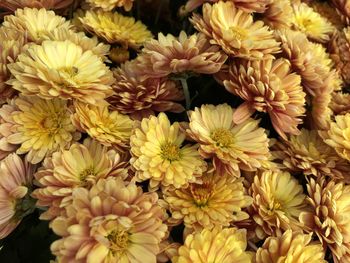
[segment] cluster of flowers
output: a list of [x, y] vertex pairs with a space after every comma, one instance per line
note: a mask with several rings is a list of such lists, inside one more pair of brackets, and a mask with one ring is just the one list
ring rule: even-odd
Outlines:
[[[338, 0], [328, 2], [283, 0], [188, 0], [178, 13], [187, 17], [198, 32], [190, 35], [182, 31], [178, 36], [158, 34], [156, 39], [143, 23], [117, 12], [131, 10], [134, 0], [87, 0], [81, 3], [71, 0], [1, 0], [0, 7], [6, 10], [0, 32], [0, 239], [9, 235], [25, 217], [36, 209], [43, 209], [40, 219], [50, 221], [50, 227], [60, 238], [52, 243], [51, 250], [59, 262], [166, 262], [193, 263], [218, 262], [297, 263], [327, 262], [330, 258], [339, 263], [350, 262], [350, 123], [350, 95], [346, 93], [350, 80], [350, 19], [350, 1]], [[227, 104], [208, 105], [192, 108], [186, 79], [190, 76], [210, 75], [226, 90], [242, 102], [236, 109]], [[172, 123], [164, 112], [185, 113], [188, 121]], [[182, 244], [175, 242], [171, 231], [181, 223], [184, 227]], [[259, 117], [267, 115], [271, 129], [261, 127]], [[69, 10], [76, 10], [71, 20], [64, 18]], [[134, 60], [129, 59], [131, 52], [138, 54]]]

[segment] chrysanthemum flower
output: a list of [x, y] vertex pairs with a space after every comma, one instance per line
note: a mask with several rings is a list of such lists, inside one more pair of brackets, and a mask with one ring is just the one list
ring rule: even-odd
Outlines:
[[144, 44], [144, 42], [152, 38], [152, 34], [142, 22], [136, 20], [132, 17], [127, 17], [115, 12], [113, 14], [112, 12], [94, 11], [90, 10], [86, 12], [84, 17], [79, 18], [83, 25], [86, 30], [104, 39], [109, 43], [117, 43], [121, 45], [126, 48], [130, 47], [136, 49], [137, 49]]
[[340, 30], [341, 29], [344, 27], [344, 24], [341, 18], [334, 7], [334, 6], [331, 5], [331, 3], [327, 2], [311, 1], [311, 3], [309, 5], [318, 13], [323, 17], [327, 19], [334, 27]]
[[[248, 13], [253, 12], [262, 13], [266, 10], [266, 6], [272, 2], [272, 0], [228, 0], [234, 3], [235, 7], [244, 11]], [[200, 6], [205, 3], [215, 3], [221, 1], [219, 0], [188, 0], [186, 4], [181, 8], [180, 13], [183, 15], [187, 14], [191, 12]]]
[[187, 132], [191, 138], [200, 144], [199, 151], [204, 158], [213, 158], [213, 164], [216, 169], [224, 173], [226, 172], [235, 176], [239, 176], [239, 168], [246, 170], [255, 170], [261, 166], [261, 161], [268, 160], [270, 154], [268, 147], [268, 139], [264, 129], [258, 126], [259, 121], [250, 118], [238, 125], [234, 124], [233, 119], [233, 114], [235, 110], [225, 103], [217, 106], [209, 105], [202, 105], [201, 108], [196, 108], [188, 113], [190, 122]]
[[293, 172], [301, 172], [305, 175], [315, 176], [317, 177], [328, 176], [334, 179], [345, 179], [349, 180], [350, 166], [346, 160], [340, 158], [333, 148], [327, 145], [315, 130], [310, 130], [302, 129], [300, 135], [296, 136], [291, 136], [286, 140], [278, 142], [273, 146], [273, 151], [274, 161], [278, 160], [289, 170]]
[[132, 7], [134, 0], [92, 0], [87, 0], [86, 2], [90, 4], [93, 8], [100, 8], [105, 11], [111, 11], [115, 8], [118, 7], [122, 7], [126, 10], [124, 11], [130, 11]]
[[194, 14], [191, 20], [197, 30], [204, 33], [210, 39], [210, 43], [218, 45], [228, 54], [235, 57], [245, 58], [250, 60], [272, 58], [274, 53], [280, 52], [279, 43], [274, 39], [273, 34], [262, 21], [258, 21], [254, 22], [252, 14], [248, 13], [236, 8], [233, 2], [229, 2], [220, 1], [212, 5], [208, 4], [203, 4], [203, 17], [197, 14]]
[[350, 113], [350, 94], [346, 93], [338, 92], [333, 92], [332, 95], [332, 99], [329, 105], [330, 108], [335, 115], [343, 115], [347, 113]]
[[268, 237], [265, 241], [262, 247], [257, 250], [256, 257], [256, 263], [270, 263], [287, 262], [310, 263], [324, 263], [328, 262], [324, 259], [325, 253], [320, 243], [315, 243], [311, 242], [312, 237], [301, 232], [294, 232], [291, 230], [286, 230], [282, 236], [276, 237]]
[[296, 179], [291, 176], [288, 172], [280, 171], [271, 171], [267, 170], [257, 174], [254, 178], [254, 181], [250, 189], [250, 193], [253, 198], [253, 203], [250, 208], [250, 212], [253, 218], [258, 225], [255, 231], [258, 238], [262, 239], [267, 235], [280, 235], [285, 230], [289, 229], [296, 230], [300, 230], [301, 228], [298, 218], [301, 212], [306, 211], [306, 205], [305, 203], [306, 197], [303, 193], [303, 189]]
[[27, 162], [22, 160], [20, 157], [13, 153], [0, 162], [0, 239], [4, 238], [12, 232], [25, 216], [31, 213], [35, 207], [35, 201], [30, 196], [34, 167]]
[[6, 82], [9, 80], [11, 75], [7, 67], [7, 65], [15, 61], [18, 55], [24, 50], [24, 46], [26, 42], [25, 36], [21, 33], [4, 27], [0, 27], [0, 105], [6, 102], [6, 100], [14, 96], [15, 90], [10, 87]]
[[167, 227], [163, 222], [165, 218], [165, 213], [161, 207], [157, 204], [158, 198], [157, 193], [143, 193], [141, 188], [132, 183], [126, 183], [120, 178], [109, 178], [105, 179], [101, 179], [89, 190], [80, 187], [73, 191], [73, 204], [67, 208], [67, 217], [59, 217], [53, 221], [52, 226], [54, 232], [62, 238], [54, 242], [51, 246], [52, 253], [57, 256], [59, 262], [135, 262], [152, 263], [156, 262], [156, 256], [159, 252], [159, 245], [161, 241], [166, 235]]
[[313, 8], [304, 3], [303, 3], [293, 5], [294, 15], [294, 19], [293, 24], [295, 28], [304, 33], [311, 39], [318, 42], [323, 43], [329, 41], [331, 35], [336, 29], [327, 19], [323, 17], [318, 13], [313, 10]]
[[44, 159], [43, 167], [34, 175], [37, 181], [39, 186], [32, 194], [38, 200], [36, 205], [40, 207], [48, 207], [48, 210], [41, 214], [40, 219], [50, 220], [60, 215], [71, 202], [73, 190], [78, 187], [83, 187], [89, 189], [101, 178], [106, 178], [110, 176], [125, 178], [127, 177], [127, 172], [125, 163], [121, 162], [120, 156], [113, 150], [109, 150], [97, 142], [86, 138], [83, 144], [75, 143], [67, 150], [59, 151], [54, 153], [51, 158]]
[[114, 81], [113, 75], [106, 65], [104, 65], [100, 58], [93, 54], [92, 51], [85, 51], [79, 46], [67, 40], [68, 41], [45, 41], [40, 45], [32, 45], [23, 53], [19, 55], [16, 62], [7, 66], [14, 77], [8, 82], [16, 89], [20, 91], [25, 95], [37, 95], [42, 98], [47, 99], [57, 98], [66, 99], [74, 99], [82, 101], [86, 103], [95, 104], [101, 103], [101, 101], [113, 93], [111, 85]]
[[275, 0], [273, 1], [267, 5], [267, 8], [263, 15], [263, 20], [266, 24], [272, 28], [276, 29], [287, 28], [291, 28], [294, 17], [293, 9], [291, 5], [291, 0]]
[[172, 217], [168, 220], [172, 224], [177, 224], [183, 221], [186, 227], [190, 229], [199, 230], [203, 228], [211, 229], [215, 226], [229, 226], [231, 222], [241, 221], [250, 217], [242, 209], [252, 204], [252, 198], [248, 196], [242, 182], [242, 178], [236, 178], [227, 174], [221, 175], [214, 172], [204, 173], [201, 179], [201, 183], [191, 183], [187, 188], [164, 190], [164, 199], [168, 204]]
[[114, 147], [120, 149], [124, 149], [129, 145], [129, 141], [132, 131], [133, 125], [133, 121], [126, 115], [121, 114], [117, 111], [110, 112], [107, 106], [96, 106], [80, 103], [75, 103], [75, 112], [72, 117], [72, 121], [79, 131], [88, 133], [91, 137], [97, 140], [104, 145]]
[[330, 129], [326, 131], [321, 131], [319, 132], [325, 143], [334, 148], [338, 155], [347, 160], [350, 160], [350, 113], [346, 113], [348, 114], [335, 116], [335, 122], [330, 122]]
[[52, 11], [47, 10], [44, 8], [39, 9], [33, 8], [25, 8], [16, 10], [15, 15], [5, 16], [3, 24], [4, 27], [14, 31], [18, 31], [24, 33], [28, 41], [37, 42], [41, 42], [42, 35], [55, 29], [62, 28], [68, 29], [71, 27], [69, 21], [67, 21], [62, 17], [57, 15]]
[[99, 57], [103, 60], [107, 60], [107, 56], [109, 53], [110, 46], [105, 44], [101, 42], [95, 37], [90, 38], [86, 36], [84, 32], [75, 32], [66, 28], [58, 28], [51, 31], [43, 33], [40, 40], [36, 41], [40, 44], [45, 40], [59, 41], [63, 41], [68, 40], [81, 47], [83, 52], [91, 50], [93, 54], [97, 55]]
[[4, 159], [6, 156], [13, 152], [15, 152], [18, 147], [18, 145], [11, 144], [7, 141], [7, 137], [16, 132], [16, 128], [15, 127], [16, 123], [13, 119], [12, 114], [13, 112], [18, 110], [18, 109], [15, 104], [15, 100], [13, 99], [8, 102], [8, 103], [3, 105], [0, 109], [0, 160]]
[[145, 43], [144, 47], [141, 55], [137, 57], [136, 63], [138, 71], [146, 78], [154, 77], [155, 78], [164, 77], [172, 74], [177, 75], [193, 73], [210, 74], [218, 72], [228, 57], [222, 52], [218, 46], [211, 45], [204, 34], [194, 34], [189, 36], [182, 30], [178, 38], [177, 38], [170, 34], [165, 36], [161, 33], [158, 34], [158, 40], [151, 40]]
[[0, 5], [0, 7], [9, 10], [13, 12], [19, 9], [27, 7], [30, 8], [38, 8], [53, 9], [57, 10], [58, 9], [63, 9], [71, 5], [74, 1], [75, 0], [1, 0]]
[[331, 1], [333, 5], [336, 9], [339, 15], [340, 15], [342, 20], [348, 25], [350, 25], [350, 2], [347, 0], [331, 0]]
[[232, 116], [235, 123], [241, 123], [247, 120], [255, 111], [268, 112], [274, 129], [284, 138], [286, 138], [285, 133], [298, 134], [299, 132], [297, 126], [303, 122], [301, 118], [305, 111], [304, 105], [306, 96], [300, 83], [301, 79], [297, 74], [291, 72], [291, 66], [288, 60], [284, 59], [277, 60], [247, 61], [239, 61], [236, 63], [232, 63], [229, 70], [228, 79], [223, 82], [228, 91], [242, 98], [245, 102], [238, 107]]
[[144, 118], [141, 123], [139, 128], [135, 129], [130, 141], [132, 156], [131, 163], [136, 171], [135, 175], [138, 181], [144, 181], [150, 179], [149, 189], [153, 190], [157, 189], [160, 185], [167, 187], [172, 186], [176, 188], [185, 187], [190, 183], [195, 182], [200, 175], [207, 169], [205, 163], [201, 158], [197, 150], [198, 146], [182, 145], [186, 137], [185, 133], [181, 132], [179, 123], [175, 122], [172, 125], [164, 113], [160, 113], [158, 117], [152, 116], [148, 118]]
[[111, 107], [124, 114], [130, 114], [130, 116], [136, 119], [140, 119], [143, 117], [147, 117], [155, 112], [162, 112], [169, 111], [178, 113], [184, 111], [183, 106], [178, 102], [183, 100], [184, 96], [182, 90], [176, 82], [165, 78], [150, 78], [143, 80], [139, 73], [135, 73], [136, 60], [131, 62], [127, 62], [113, 72], [116, 81], [112, 86], [115, 93], [107, 99]]
[[333, 181], [327, 182], [321, 179], [317, 183], [311, 178], [309, 183], [307, 186], [309, 196], [307, 200], [312, 209], [311, 211], [306, 211], [300, 214], [300, 220], [303, 224], [303, 229], [310, 232], [314, 232], [318, 237], [324, 246], [328, 246], [332, 253], [334, 262], [349, 262], [350, 258], [350, 220], [349, 216], [350, 210], [350, 186], [342, 183], [336, 183]]
[[188, 235], [183, 246], [180, 247], [178, 251], [179, 255], [172, 259], [172, 263], [194, 263], [192, 262], [201, 263], [228, 263], [232, 262], [249, 263], [253, 262], [254, 253], [246, 251], [247, 246], [246, 229], [229, 228], [223, 229], [217, 226], [214, 230], [204, 229], [201, 232]]
[[329, 43], [329, 48], [330, 56], [334, 62], [337, 69], [339, 71], [342, 78], [345, 83], [346, 84], [350, 84], [350, 27], [348, 27], [343, 29], [343, 31], [337, 32], [335, 32], [330, 42]]
[[73, 141], [80, 139], [80, 134], [77, 132], [70, 119], [71, 111], [67, 106], [66, 102], [58, 99], [48, 100], [41, 99], [37, 97], [27, 97], [21, 96], [14, 101], [18, 110], [11, 113], [11, 117], [15, 123], [11, 128], [12, 134], [6, 137], [7, 142], [13, 144], [20, 144], [20, 148], [17, 149], [17, 154], [27, 154], [26, 157], [28, 161], [34, 164], [43, 160], [45, 156], [48, 156], [59, 149], [62, 149], [69, 146]]

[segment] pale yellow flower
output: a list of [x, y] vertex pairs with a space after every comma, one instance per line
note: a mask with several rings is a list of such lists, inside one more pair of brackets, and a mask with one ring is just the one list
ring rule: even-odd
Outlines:
[[72, 204], [66, 209], [67, 213], [67, 217], [58, 217], [51, 224], [53, 231], [62, 238], [54, 242], [51, 246], [51, 250], [60, 262], [132, 262], [155, 263], [157, 254], [161, 251], [159, 247], [162, 239], [166, 237], [167, 227], [163, 222], [165, 218], [165, 212], [158, 204], [158, 197], [156, 193], [143, 193], [142, 189], [134, 184], [125, 182], [120, 178], [110, 177], [106, 179], [101, 179], [89, 190], [81, 187], [74, 189], [72, 194], [73, 200]]
[[262, 247], [257, 250], [256, 257], [256, 263], [277, 263], [288, 262], [295, 263], [293, 262], [302, 263], [326, 263], [328, 262], [324, 259], [325, 251], [320, 243], [311, 242], [312, 238], [311, 234], [309, 235], [304, 234], [301, 232], [294, 232], [291, 230], [286, 230], [282, 236], [276, 237], [268, 237], [265, 241]]
[[60, 151], [53, 153], [52, 158], [45, 159], [43, 166], [35, 175], [39, 187], [31, 194], [38, 200], [36, 204], [39, 207], [49, 207], [46, 211], [40, 215], [40, 219], [51, 220], [63, 213], [65, 208], [71, 203], [73, 190], [78, 187], [83, 187], [89, 189], [101, 178], [114, 177], [120, 177], [124, 179], [127, 177], [126, 163], [121, 161], [120, 155], [113, 150], [108, 150], [108, 148], [90, 139], [86, 139], [83, 144], [75, 143], [69, 149]]
[[220, 1], [212, 5], [207, 3], [203, 5], [203, 17], [197, 14], [194, 14], [191, 20], [197, 30], [206, 34], [212, 44], [218, 45], [228, 54], [232, 56], [251, 60], [260, 59], [273, 58], [273, 54], [278, 53], [280, 49], [279, 44], [273, 37], [273, 32], [260, 20], [253, 22], [253, 15], [236, 8], [233, 2], [229, 1]]
[[133, 121], [126, 115], [121, 114], [117, 111], [109, 111], [107, 106], [95, 106], [76, 102], [74, 104], [75, 108], [75, 112], [72, 117], [72, 121], [79, 131], [84, 132], [89, 134], [89, 136], [97, 140], [104, 145], [113, 147], [124, 151], [126, 147], [128, 147], [130, 138], [132, 131], [133, 125]]
[[173, 258], [171, 262], [176, 263], [228, 263], [236, 262], [243, 263], [249, 263], [254, 262], [253, 259], [254, 253], [246, 251], [247, 245], [246, 230], [244, 229], [229, 228], [223, 229], [217, 227], [213, 230], [205, 229], [198, 233], [191, 234], [186, 237], [184, 245], [180, 247], [178, 251], [179, 255]]
[[250, 193], [253, 198], [253, 203], [249, 211], [257, 225], [257, 227], [255, 231], [258, 238], [262, 239], [266, 236], [275, 235], [280, 235], [283, 231], [288, 229], [301, 230], [301, 223], [297, 220], [302, 211], [306, 211], [306, 197], [303, 193], [302, 185], [287, 172], [281, 171], [271, 171], [267, 170], [256, 174], [256, 175], [250, 189]]
[[202, 105], [201, 108], [196, 108], [188, 113], [189, 117], [189, 129], [186, 130], [191, 138], [200, 144], [199, 151], [204, 158], [212, 158], [214, 167], [222, 173], [228, 173], [234, 176], [239, 176], [239, 169], [254, 171], [261, 166], [261, 162], [268, 160], [270, 155], [268, 147], [268, 139], [264, 129], [258, 126], [259, 121], [249, 118], [245, 121], [239, 124], [235, 124], [233, 120], [233, 115], [235, 110], [225, 103], [217, 106], [211, 105]]
[[115, 12], [113, 14], [112, 12], [94, 11], [91, 10], [86, 12], [84, 16], [79, 18], [82, 24], [86, 30], [104, 39], [109, 43], [117, 43], [125, 47], [130, 47], [136, 49], [143, 45], [144, 42], [152, 38], [152, 34], [142, 22], [136, 20], [132, 17], [127, 17]]
[[5, 157], [11, 153], [16, 151], [16, 149], [20, 146], [12, 144], [7, 141], [7, 137], [16, 132], [16, 122], [13, 120], [12, 113], [18, 110], [18, 109], [15, 104], [15, 100], [13, 99], [8, 102], [8, 103], [1, 106], [0, 111], [0, 160], [4, 159]]
[[68, 41], [45, 41], [40, 45], [32, 45], [23, 53], [19, 55], [17, 61], [8, 66], [14, 77], [8, 82], [16, 89], [20, 91], [25, 95], [36, 95], [45, 99], [59, 98], [64, 99], [75, 99], [91, 104], [104, 103], [101, 101], [113, 93], [112, 89], [110, 85], [114, 82], [113, 74], [98, 56], [94, 55], [91, 50], [84, 52], [81, 47], [67, 40]]
[[247, 213], [242, 210], [252, 204], [252, 198], [246, 194], [246, 191], [243, 185], [243, 179], [233, 177], [227, 174], [221, 175], [214, 172], [208, 172], [201, 177], [201, 183], [192, 183], [186, 188], [163, 191], [164, 195], [164, 199], [168, 204], [172, 217], [168, 220], [172, 224], [177, 224], [183, 221], [186, 227], [197, 231], [203, 228], [211, 229], [216, 226], [229, 226], [231, 222], [235, 222], [247, 219], [249, 217]]
[[151, 116], [142, 120], [139, 127], [135, 129], [130, 141], [131, 148], [131, 152], [133, 156], [130, 162], [136, 171], [135, 175], [138, 181], [150, 180], [149, 185], [150, 190], [155, 190], [161, 185], [166, 187], [171, 186], [177, 188], [186, 187], [190, 183], [195, 182], [202, 174], [206, 169], [206, 164], [201, 158], [197, 150], [198, 145], [183, 145], [186, 135], [180, 129], [180, 125], [176, 122], [172, 124], [164, 113], [160, 113], [157, 117]]
[[39, 162], [56, 151], [68, 147], [71, 143], [80, 138], [80, 133], [77, 132], [70, 119], [72, 112], [68, 107], [66, 102], [58, 99], [48, 100], [41, 99], [37, 97], [27, 97], [21, 96], [15, 100], [15, 104], [18, 109], [10, 114], [15, 124], [11, 129], [13, 133], [6, 138], [7, 142], [14, 144], [18, 144], [21, 146], [16, 150], [17, 154], [25, 154], [28, 161], [34, 164]]
[[111, 11], [115, 8], [118, 7], [122, 7], [126, 10], [124, 11], [130, 11], [132, 7], [134, 0], [87, 0], [86, 2], [90, 4], [93, 8], [100, 8], [105, 11]]

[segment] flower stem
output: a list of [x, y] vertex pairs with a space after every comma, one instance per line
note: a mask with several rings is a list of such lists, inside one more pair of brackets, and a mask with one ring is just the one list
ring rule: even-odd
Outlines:
[[190, 109], [191, 101], [190, 95], [187, 83], [187, 78], [180, 78], [185, 98], [186, 104], [186, 110], [189, 110]]

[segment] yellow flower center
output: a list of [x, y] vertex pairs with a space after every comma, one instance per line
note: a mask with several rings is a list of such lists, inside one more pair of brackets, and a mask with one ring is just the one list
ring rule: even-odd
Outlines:
[[279, 203], [279, 201], [275, 199], [275, 200], [272, 201], [269, 205], [268, 210], [272, 213], [273, 213], [277, 210], [283, 210], [283, 206], [282, 205], [280, 201]]
[[70, 77], [73, 77], [77, 75], [79, 71], [79, 69], [78, 68], [73, 66], [74, 67], [63, 67], [59, 68], [59, 72], [62, 74], [67, 75]]
[[51, 115], [47, 116], [40, 121], [39, 124], [43, 130], [44, 130], [51, 136], [58, 134], [62, 128], [62, 122], [65, 117], [65, 113], [61, 113], [49, 114]]
[[79, 181], [81, 182], [81, 186], [83, 186], [83, 187], [88, 185], [88, 179], [92, 177], [95, 177], [96, 175], [96, 173], [94, 167], [89, 167], [82, 171], [79, 175]]
[[194, 200], [195, 204], [199, 207], [203, 207], [207, 205], [210, 197], [211, 197], [212, 193], [212, 187], [210, 183], [206, 182], [202, 183], [204, 184], [191, 184], [190, 186], [190, 190]]
[[212, 132], [210, 137], [216, 142], [216, 146], [226, 148], [230, 147], [233, 143], [234, 145], [234, 136], [232, 132], [226, 129], [222, 128], [218, 128]]
[[180, 147], [174, 143], [166, 142], [161, 147], [161, 157], [165, 160], [167, 160], [171, 162], [174, 161], [179, 160], [181, 156], [180, 151]]
[[110, 232], [106, 237], [110, 242], [110, 250], [114, 253], [118, 252], [127, 248], [129, 243], [129, 234], [127, 231], [123, 230], [114, 230]]
[[299, 26], [304, 27], [302, 28], [306, 29], [310, 26], [313, 25], [314, 22], [310, 19], [308, 18], [300, 18], [298, 22], [299, 22]]
[[244, 40], [248, 38], [248, 31], [246, 29], [238, 27], [232, 26], [234, 27], [230, 27], [230, 31], [235, 39], [240, 40], [240, 41]]

